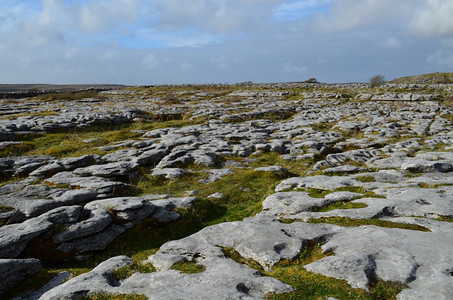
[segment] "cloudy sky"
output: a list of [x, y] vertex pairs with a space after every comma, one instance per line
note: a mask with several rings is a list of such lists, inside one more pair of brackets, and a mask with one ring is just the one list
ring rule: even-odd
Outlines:
[[453, 0], [0, 0], [0, 83], [115, 83], [132, 85], [174, 83], [233, 83], [245, 81], [266, 82], [301, 81], [313, 77], [322, 82], [366, 82], [372, 75], [383, 74], [387, 80], [406, 75], [453, 71]]

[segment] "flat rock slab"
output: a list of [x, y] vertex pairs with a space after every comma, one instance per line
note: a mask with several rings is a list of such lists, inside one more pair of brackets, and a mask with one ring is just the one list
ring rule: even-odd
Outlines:
[[97, 176], [80, 177], [71, 172], [65, 172], [58, 173], [44, 181], [53, 184], [65, 184], [69, 185], [74, 188], [84, 188], [96, 192], [98, 198], [102, 197], [105, 198], [112, 195], [115, 189], [121, 189], [127, 187], [127, 184], [119, 181], [115, 181], [111, 179]]
[[50, 229], [54, 225], [47, 220], [48, 219], [42, 217], [38, 217], [27, 220], [19, 224], [13, 224], [7, 225], [0, 227], [0, 258], [14, 258], [18, 256], [26, 247], [29, 242], [32, 238], [36, 237]]
[[185, 274], [175, 270], [168, 270], [149, 274], [135, 273], [130, 277], [120, 282], [113, 277], [113, 271], [119, 267], [131, 264], [132, 260], [127, 257], [121, 256], [109, 259], [88, 273], [76, 277], [44, 294], [40, 299], [45, 300], [67, 298], [98, 293], [129, 294], [142, 294], [151, 299], [243, 299], [247, 298], [254, 299], [263, 298], [266, 294], [272, 292], [281, 293], [293, 291], [291, 287], [273, 278], [263, 276], [257, 271], [226, 258], [212, 258], [206, 259], [201, 263], [207, 268], [204, 272], [193, 274]]
[[310, 188], [326, 190], [334, 190], [338, 188], [346, 187], [351, 186], [360, 186], [363, 184], [361, 182], [353, 178], [346, 177], [340, 176], [334, 176], [316, 175], [318, 176], [304, 177], [295, 177], [284, 180], [276, 186], [275, 191], [278, 192], [293, 189]]
[[165, 168], [161, 169], [155, 168], [157, 169], [154, 169], [151, 175], [154, 176], [162, 176], [168, 179], [174, 179], [182, 177], [187, 173], [184, 169], [180, 168]]
[[41, 262], [37, 259], [0, 259], [0, 270], [1, 268], [0, 277], [0, 293], [5, 292], [9, 288], [24, 279], [30, 277], [40, 271], [42, 268]]
[[74, 174], [85, 177], [90, 176], [109, 177], [113, 177], [126, 176], [137, 168], [139, 164], [132, 162], [115, 162], [102, 165], [94, 165], [87, 167], [83, 168], [79, 168], [73, 171]]

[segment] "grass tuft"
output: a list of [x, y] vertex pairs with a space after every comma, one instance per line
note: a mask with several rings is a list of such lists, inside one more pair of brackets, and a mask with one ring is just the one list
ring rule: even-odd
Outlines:
[[418, 225], [414, 224], [410, 224], [398, 223], [384, 220], [374, 219], [355, 219], [344, 217], [325, 217], [317, 219], [311, 219], [307, 222], [312, 223], [324, 223], [337, 225], [347, 227], [356, 227], [366, 225], [372, 225], [381, 227], [394, 228], [422, 231], [425, 232], [431, 232], [428, 228]]
[[179, 262], [173, 265], [170, 269], [182, 271], [180, 272], [188, 274], [199, 273], [204, 272], [206, 269], [206, 267], [195, 262], [181, 261], [183, 262]]

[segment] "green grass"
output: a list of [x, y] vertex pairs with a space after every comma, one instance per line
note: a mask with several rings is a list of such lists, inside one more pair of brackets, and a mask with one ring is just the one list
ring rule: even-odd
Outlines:
[[[187, 120], [171, 120], [163, 122], [150, 122], [144, 121], [113, 126], [107, 125], [97, 125], [91, 127], [57, 131], [52, 133], [40, 133], [21, 136], [20, 140], [24, 142], [23, 144], [11, 146], [4, 149], [0, 150], [0, 157], [15, 156], [44, 155], [54, 156], [58, 158], [79, 156], [87, 154], [96, 154], [103, 155], [107, 153], [98, 149], [98, 147], [110, 145], [126, 140], [139, 138], [142, 134], [132, 131], [137, 130], [150, 130], [169, 127], [181, 127], [195, 123]], [[82, 141], [95, 138], [95, 141], [88, 143]]]
[[156, 271], [154, 267], [151, 263], [143, 264], [139, 262], [133, 262], [133, 263], [129, 265], [123, 266], [114, 270], [113, 274], [117, 279], [122, 280], [123, 280], [129, 277], [133, 274], [137, 272], [142, 273], [152, 273]]
[[146, 296], [137, 294], [126, 294], [128, 295], [121, 294], [103, 293], [101, 294], [92, 294], [88, 296], [84, 296], [79, 298], [81, 300], [144, 300], [148, 299]]
[[241, 220], [246, 217], [252, 216], [259, 212], [262, 208], [261, 203], [269, 195], [274, 193], [275, 186], [283, 179], [287, 178], [289, 174], [284, 174], [268, 172], [256, 171], [238, 168], [234, 169], [234, 173], [223, 177], [222, 179], [208, 184], [199, 183], [198, 180], [206, 176], [205, 174], [190, 173], [182, 178], [178, 179], [165, 179], [161, 177], [154, 177], [144, 173], [133, 182], [134, 187], [131, 191], [131, 195], [162, 194], [170, 194], [174, 196], [184, 196], [186, 191], [193, 190], [199, 191], [198, 197], [205, 199], [210, 195], [222, 190], [223, 197], [219, 199], [215, 199], [205, 200], [216, 206], [218, 212], [213, 214], [218, 217], [205, 225], [215, 224], [220, 222]]
[[14, 209], [13, 207], [5, 206], [7, 205], [0, 204], [0, 213], [7, 212], [15, 210]]
[[385, 282], [377, 278], [374, 279], [370, 287], [370, 292], [360, 289], [354, 289], [345, 281], [313, 273], [305, 270], [303, 266], [333, 254], [330, 252], [323, 252], [321, 247], [322, 243], [314, 241], [309, 241], [304, 249], [296, 258], [284, 260], [277, 264], [272, 271], [264, 274], [278, 279], [290, 285], [296, 289], [294, 292], [282, 294], [273, 294], [267, 295], [266, 299], [324, 299], [328, 297], [335, 297], [343, 300], [350, 299], [396, 299], [396, 296], [405, 286], [399, 283]]
[[72, 274], [71, 278], [75, 277], [82, 274], [90, 271], [92, 269], [84, 268], [68, 268], [64, 269], [56, 268], [44, 268], [33, 276], [22, 281], [2, 294], [3, 299], [10, 299], [15, 297], [23, 293], [34, 291], [40, 288], [50, 281], [53, 278], [63, 271], [67, 271]]
[[343, 209], [358, 209], [368, 207], [366, 204], [362, 203], [349, 202], [339, 201], [323, 207], [315, 207], [313, 208], [313, 212], [326, 212], [334, 210]]
[[202, 265], [197, 264], [196, 262], [192, 262], [182, 261], [183, 262], [179, 262], [173, 265], [170, 269], [182, 271], [180, 272], [188, 274], [196, 273], [200, 273], [205, 271], [206, 269], [206, 267]]
[[355, 219], [343, 217], [324, 217], [317, 219], [311, 219], [307, 222], [316, 224], [323, 223], [332, 224], [347, 227], [356, 227], [366, 225], [372, 225], [381, 227], [394, 228], [413, 230], [421, 231], [426, 232], [431, 232], [428, 228], [418, 225], [414, 224], [410, 224], [398, 223], [384, 220], [374, 219]]
[[434, 219], [436, 220], [446, 222], [453, 222], [453, 216], [443, 216], [441, 215], [436, 218]]
[[373, 279], [369, 288], [370, 292], [365, 290], [352, 288], [346, 281], [333, 278], [310, 272], [304, 269], [305, 265], [334, 254], [330, 252], [323, 252], [321, 247], [323, 243], [315, 241], [308, 241], [303, 250], [295, 258], [283, 260], [274, 266], [270, 272], [265, 272], [261, 266], [256, 261], [242, 257], [236, 250], [223, 247], [222, 249], [226, 257], [257, 270], [267, 276], [275, 278], [295, 288], [295, 291], [289, 293], [279, 294], [271, 293], [265, 296], [266, 299], [308, 299], [312, 300], [325, 299], [328, 297], [334, 297], [344, 300], [353, 300], [357, 299], [370, 300], [396, 299], [397, 294], [405, 287], [402, 283], [387, 282], [383, 281], [378, 278]]
[[305, 175], [307, 171], [309, 171], [315, 162], [312, 160], [296, 160], [294, 161], [282, 159], [281, 155], [275, 152], [267, 152], [269, 153], [264, 153], [251, 157], [255, 160], [251, 162], [250, 161], [249, 165], [254, 168], [266, 166], [275, 165], [283, 167], [287, 169], [292, 176]]
[[376, 182], [375, 178], [373, 176], [367, 175], [369, 176], [359, 176], [356, 178], [359, 182], [360, 181], [364, 183], [371, 182]]

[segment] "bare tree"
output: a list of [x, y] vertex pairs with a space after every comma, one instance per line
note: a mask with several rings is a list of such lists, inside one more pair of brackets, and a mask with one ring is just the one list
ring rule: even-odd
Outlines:
[[373, 88], [381, 85], [385, 83], [385, 79], [383, 75], [376, 75], [372, 77], [371, 77], [369, 81], [370, 87]]

